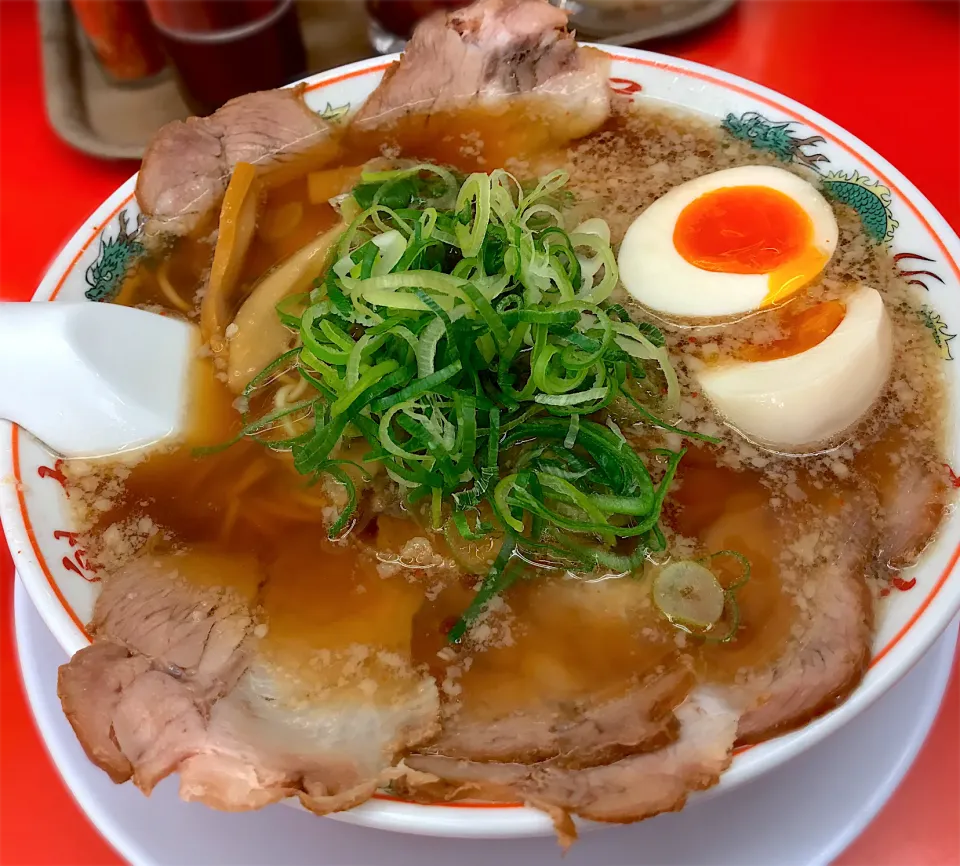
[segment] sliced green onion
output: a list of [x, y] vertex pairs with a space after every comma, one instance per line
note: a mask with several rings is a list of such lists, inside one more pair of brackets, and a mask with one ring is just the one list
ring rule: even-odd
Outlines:
[[461, 188], [456, 201], [455, 209], [458, 213], [469, 207], [473, 211], [471, 221], [466, 226], [458, 224], [454, 230], [463, 255], [468, 258], [476, 256], [480, 249], [489, 224], [490, 210], [490, 176], [483, 173], [474, 173], [469, 176]]
[[390, 408], [395, 404], [411, 400], [434, 389], [460, 372], [462, 368], [461, 362], [457, 360], [451, 364], [423, 378], [418, 379], [402, 389], [389, 396], [380, 398], [370, 403], [368, 411], [379, 412]]
[[722, 617], [726, 599], [723, 588], [712, 572], [701, 564], [690, 561], [679, 561], [665, 566], [655, 577], [653, 583], [653, 600], [657, 607], [672, 622], [696, 630], [706, 631], [713, 627]]
[[545, 394], [539, 394], [534, 398], [537, 403], [550, 406], [563, 406], [578, 405], [584, 403], [602, 399], [607, 396], [609, 392], [609, 388], [596, 388], [570, 394], [561, 394], [557, 395]]
[[513, 515], [507, 498], [512, 490], [517, 479], [517, 474], [504, 477], [496, 486], [493, 499], [499, 518], [509, 527], [519, 532], [523, 532], [524, 528], [523, 522]]
[[395, 266], [402, 258], [408, 246], [407, 239], [398, 231], [392, 230], [383, 234], [375, 236], [372, 240], [381, 253], [372, 268], [371, 275], [376, 276], [390, 273]]
[[389, 373], [397, 369], [399, 365], [395, 360], [388, 360], [366, 371], [359, 379], [356, 384], [340, 397], [331, 407], [331, 415], [336, 416], [342, 413], [365, 391]]
[[502, 592], [518, 578], [520, 571], [517, 566], [511, 567], [511, 560], [515, 547], [515, 542], [505, 540], [498, 554], [475, 596], [461, 617], [448, 633], [447, 638], [450, 643], [458, 643], [462, 639], [470, 625], [478, 618], [491, 599]]
[[[527, 567], [635, 570], [648, 554], [667, 546], [658, 520], [682, 452], [649, 451], [667, 456], [655, 485], [643, 459], [627, 443], [613, 418], [595, 417], [600, 410], [633, 404], [646, 428], [676, 429], [656, 417], [677, 407], [680, 389], [660, 331], [607, 300], [618, 279], [607, 223], [590, 218], [569, 231], [567, 174], [553, 171], [530, 188], [503, 170], [462, 176], [438, 166], [405, 162], [391, 171], [366, 172], [341, 211], [354, 217], [339, 239], [334, 262], [309, 293], [283, 300], [277, 309], [281, 322], [296, 333], [299, 344], [258, 373], [243, 394], [268, 402], [283, 376], [296, 375], [309, 397], [243, 420], [241, 434], [272, 449], [292, 451], [294, 469], [315, 480], [327, 473], [347, 489], [349, 502], [330, 530], [344, 533], [353, 522], [360, 495], [335, 455], [343, 443], [360, 435], [371, 447], [363, 462], [379, 462], [410, 505], [418, 504], [433, 526], [467, 541], [505, 538], [492, 569], [452, 638], [456, 640], [494, 594], [506, 589]], [[296, 435], [279, 438], [273, 426], [293, 418]], [[475, 527], [466, 512], [477, 513]]]
[[465, 512], [455, 512], [452, 516], [453, 523], [456, 527], [457, 531], [464, 540], [469, 541], [478, 541], [488, 536], [493, 529], [492, 525], [484, 522], [478, 517], [476, 529], [473, 529], [469, 526]]
[[328, 531], [328, 538], [335, 539], [343, 534], [356, 514], [357, 508], [357, 496], [355, 484], [346, 472], [340, 466], [335, 465], [336, 461], [327, 461], [322, 467], [322, 471], [332, 476], [343, 485], [347, 493], [348, 501], [337, 519], [330, 527]]

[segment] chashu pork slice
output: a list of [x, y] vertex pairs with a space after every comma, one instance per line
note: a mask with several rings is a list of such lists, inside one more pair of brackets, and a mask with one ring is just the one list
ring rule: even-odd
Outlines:
[[578, 46], [573, 35], [566, 29], [567, 13], [542, 0], [480, 0], [461, 10], [432, 15], [417, 26], [400, 60], [387, 70], [382, 81], [357, 114], [354, 125], [376, 126], [410, 112], [429, 114], [447, 111], [477, 99], [488, 105], [516, 95], [532, 95], [550, 98], [553, 122], [561, 126], [567, 139], [583, 136], [600, 126], [610, 113], [609, 58], [600, 51]]
[[443, 730], [424, 752], [465, 760], [533, 763], [554, 758], [567, 767], [589, 766], [661, 747], [677, 737], [677, 723], [672, 709], [683, 700], [693, 681], [691, 660], [677, 648], [672, 628], [656, 628], [657, 615], [649, 599], [649, 583], [627, 579], [594, 582], [563, 579], [543, 582], [513, 594], [518, 626], [509, 645], [489, 647], [472, 656], [468, 634], [465, 660], [456, 660], [456, 669], [467, 668], [458, 678], [463, 691], [457, 698], [444, 700]]
[[672, 743], [658, 750], [591, 767], [570, 770], [557, 760], [528, 765], [513, 763], [459, 761], [444, 757], [417, 755], [406, 759], [411, 772], [394, 784], [409, 796], [426, 799], [465, 797], [497, 801], [519, 800], [545, 811], [552, 816], [562, 844], [567, 844], [577, 838], [571, 815], [604, 822], [627, 823], [682, 808], [690, 792], [713, 786], [731, 761], [739, 714], [721, 694], [711, 688], [697, 687], [675, 711], [680, 733]]
[[231, 100], [211, 115], [168, 123], [157, 132], [146, 149], [136, 185], [136, 196], [142, 212], [149, 218], [146, 230], [147, 237], [159, 234], [184, 235], [193, 230], [207, 213], [219, 205], [236, 164], [242, 162], [254, 164], [261, 173], [270, 172], [309, 151], [316, 152], [328, 142], [331, 156], [336, 145], [329, 133], [330, 125], [305, 104], [302, 87], [246, 94]]
[[[600, 821], [626, 822], [681, 808], [689, 792], [712, 786], [730, 762], [735, 744], [756, 741], [790, 729], [831, 708], [856, 685], [870, 657], [871, 601], [865, 580], [875, 539], [869, 507], [852, 492], [837, 508], [838, 524], [848, 529], [841, 542], [804, 575], [802, 587], [790, 587], [776, 603], [793, 607], [788, 635], [776, 638], [779, 651], [772, 662], [742, 668], [731, 682], [697, 686], [673, 712], [678, 730], [673, 740], [659, 748], [587, 766], [571, 766], [560, 757], [531, 762], [463, 760], [427, 747], [405, 761], [412, 772], [394, 785], [414, 798], [471, 798], [526, 802], [552, 815], [562, 841], [574, 838], [573, 815]], [[763, 517], [746, 509], [735, 522], [722, 516], [706, 536], [712, 549], [744, 548], [741, 526], [763, 527]]]
[[657, 749], [676, 738], [678, 729], [671, 699], [689, 677], [689, 670], [678, 669], [632, 682], [616, 698], [600, 695], [576, 700], [544, 701], [493, 717], [448, 717], [439, 736], [423, 753], [480, 761], [533, 762], [552, 759], [571, 767], [595, 765], [627, 755]]
[[810, 597], [800, 616], [800, 622], [785, 652], [774, 664], [749, 674], [744, 684], [735, 688], [733, 694], [748, 705], [739, 725], [738, 743], [753, 743], [795, 728], [831, 709], [845, 698], [861, 679], [870, 659], [872, 628], [872, 600], [863, 576], [869, 563], [866, 549], [853, 543], [853, 550], [842, 552], [835, 564], [821, 567], [815, 575]]
[[864, 452], [857, 460], [857, 470], [877, 492], [878, 501], [877, 518], [879, 537], [876, 559], [879, 566], [890, 574], [914, 565], [934, 536], [948, 507], [951, 482], [950, 473], [936, 452], [920, 443], [912, 448], [907, 440], [911, 430], [907, 425], [902, 432], [892, 435], [885, 441]]
[[[823, 535], [818, 561], [808, 570], [801, 570], [799, 584], [791, 588], [793, 621], [783, 649], [772, 663], [741, 670], [727, 692], [730, 702], [743, 708], [738, 734], [738, 743], [753, 743], [797, 727], [837, 705], [858, 684], [871, 658], [873, 605], [866, 579], [871, 563], [876, 532], [866, 500], [852, 491], [834, 505], [838, 526], [843, 527], [843, 536]], [[720, 545], [733, 539], [714, 532], [713, 545]]]
[[[371, 795], [400, 753], [436, 733], [438, 704], [434, 681], [415, 672], [400, 658], [390, 658], [389, 687], [377, 689], [368, 663], [369, 648], [348, 648], [325, 657], [325, 688], [307, 687], [278, 654], [268, 652], [263, 637], [264, 625], [256, 623], [250, 609], [262, 575], [253, 558], [196, 553], [140, 558], [107, 577], [91, 625], [96, 640], [60, 669], [58, 691], [66, 714], [89, 757], [118, 783], [131, 778], [147, 794], [165, 775], [180, 772], [182, 797], [231, 811], [255, 808], [296, 794], [306, 807], [321, 814], [354, 806]], [[229, 569], [231, 590], [217, 587]]]

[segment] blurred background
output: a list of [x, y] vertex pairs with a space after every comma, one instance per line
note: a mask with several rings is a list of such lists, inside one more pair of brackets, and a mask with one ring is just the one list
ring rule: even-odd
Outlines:
[[[463, 0], [44, 0], [38, 4], [47, 115], [56, 133], [75, 148], [103, 158], [138, 158], [151, 135], [165, 122], [195, 114], [209, 114], [229, 99], [246, 92], [277, 87], [316, 72], [375, 55], [401, 50], [417, 21], [427, 15], [467, 5]], [[550, 0], [569, 11], [571, 23], [581, 39], [631, 46], [695, 29], [726, 14], [736, 0]]]

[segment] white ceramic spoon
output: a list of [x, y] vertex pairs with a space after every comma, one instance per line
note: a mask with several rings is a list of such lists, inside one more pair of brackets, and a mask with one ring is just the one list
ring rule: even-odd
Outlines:
[[96, 303], [0, 302], [0, 417], [18, 424], [59, 454], [68, 457], [93, 457], [138, 448], [158, 441], [181, 430], [187, 406], [190, 366], [198, 339], [195, 327], [182, 321], [129, 307]]

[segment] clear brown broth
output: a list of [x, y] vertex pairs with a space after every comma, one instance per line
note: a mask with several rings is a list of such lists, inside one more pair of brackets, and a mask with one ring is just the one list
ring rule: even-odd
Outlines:
[[[267, 643], [290, 660], [309, 650], [362, 644], [407, 656], [447, 684], [447, 703], [483, 715], [546, 701], [617, 692], [642, 679], [683, 665], [692, 672], [675, 694], [677, 702], [696, 680], [732, 680], [745, 670], [766, 665], [782, 653], [798, 614], [794, 599], [803, 586], [786, 576], [781, 552], [809, 526], [827, 526], [842, 543], [844, 530], [828, 520], [844, 497], [865, 489], [880, 508], [896, 496], [898, 472], [911, 461], [924, 469], [940, 460], [939, 391], [933, 352], [917, 349], [919, 360], [908, 377], [922, 413], [911, 416], [890, 397], [864, 430], [835, 453], [802, 459], [767, 456], [727, 433], [720, 447], [696, 447], [684, 458], [665, 518], [677, 551], [693, 556], [733, 548], [750, 558], [753, 575], [738, 595], [742, 626], [731, 643], [704, 642], [675, 630], [650, 604], [647, 580], [618, 578], [587, 587], [557, 575], [519, 583], [506, 594], [503, 609], [490, 617], [489, 638], [471, 642], [451, 660], [444, 651], [446, 628], [471, 599], [477, 577], [410, 566], [385, 576], [381, 560], [395, 558], [411, 538], [428, 536], [439, 555], [450, 555], [444, 541], [393, 505], [388, 514], [370, 514], [342, 545], [326, 541], [323, 520], [329, 502], [322, 487], [306, 488], [286, 455], [270, 453], [254, 442], [242, 442], [219, 454], [196, 457], [193, 447], [229, 440], [241, 426], [233, 401], [209, 360], [198, 363], [196, 408], [185, 444], [153, 455], [130, 468], [109, 508], [86, 520], [90, 544], [108, 568], [121, 561], [98, 541], [110, 527], [128, 527], [147, 518], [160, 530], [145, 542], [150, 550], [199, 546], [217, 551], [250, 553], [260, 561], [265, 576], [259, 599], [269, 627]], [[554, 149], [544, 126], [520, 112], [492, 115], [475, 112], [410, 121], [385, 133], [346, 136], [324, 167], [352, 166], [385, 152], [485, 171], [501, 165], [569, 165], [573, 184], [602, 216], [611, 217], [615, 237], [645, 203], [685, 176], [763, 158], [743, 146], [719, 145], [718, 133], [691, 118], [654, 112], [620, 115], [571, 150]], [[310, 203], [305, 173], [267, 190], [261, 226], [292, 205], [303, 210], [297, 227], [278, 239], [255, 238], [240, 282], [246, 292], [268, 270], [337, 221], [330, 205]], [[207, 224], [193, 237], [180, 240], [163, 259], [143, 265], [124, 285], [119, 303], [171, 307], [158, 279], [161, 266], [176, 292], [192, 307], [213, 255]], [[894, 286], [891, 262], [870, 251], [859, 264], [840, 263], [858, 279], [858, 266]], [[933, 500], [918, 517], [928, 537], [939, 523], [943, 503]], [[710, 411], [691, 394], [687, 406], [692, 423], [710, 423]], [[897, 320], [900, 340], [919, 340], [906, 313]], [[648, 184], [659, 146], [669, 171]], [[672, 338], [678, 356], [697, 350], [679, 333]], [[735, 337], [730, 352], [751, 335], [747, 323]], [[619, 164], [621, 177], [596, 176]], [[802, 491], [796, 502], [783, 492], [788, 488]], [[903, 436], [907, 424], [926, 435]], [[692, 152], [700, 162], [678, 168]], [[839, 459], [846, 471], [829, 469]]]

